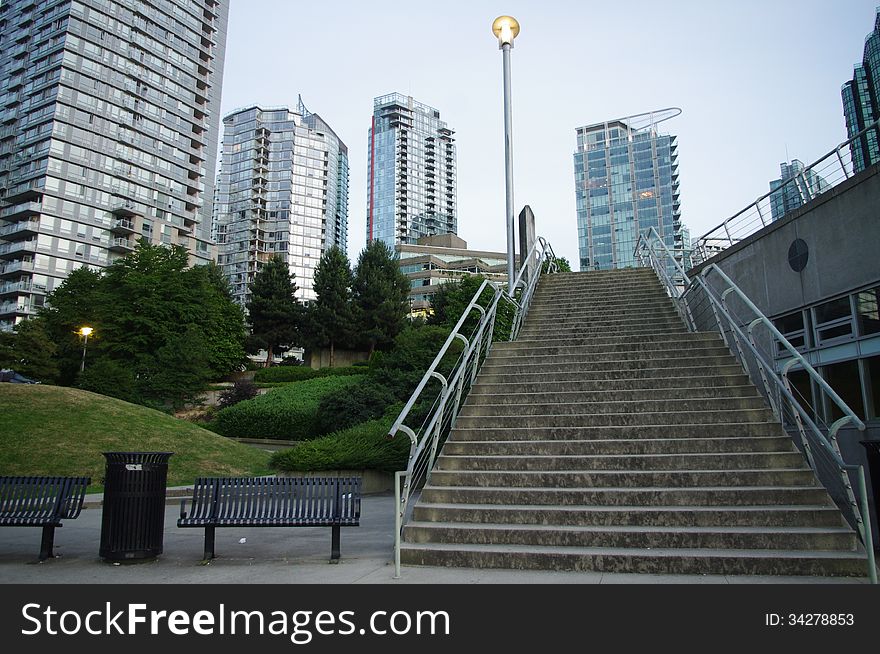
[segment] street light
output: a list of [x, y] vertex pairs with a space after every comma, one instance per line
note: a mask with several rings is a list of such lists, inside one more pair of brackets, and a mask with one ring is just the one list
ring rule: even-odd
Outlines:
[[83, 337], [83, 352], [82, 356], [80, 372], [83, 372], [84, 370], [88, 337], [93, 333], [94, 329], [88, 326], [84, 326], [79, 329], [78, 334]]
[[510, 53], [515, 37], [519, 34], [520, 28], [518, 21], [510, 16], [499, 16], [493, 23], [492, 28], [493, 34], [497, 37], [503, 57], [503, 83], [505, 158], [506, 208], [508, 271], [508, 290], [512, 296], [514, 292], [513, 284], [515, 279], [515, 250], [513, 176], [513, 165], [511, 97]]

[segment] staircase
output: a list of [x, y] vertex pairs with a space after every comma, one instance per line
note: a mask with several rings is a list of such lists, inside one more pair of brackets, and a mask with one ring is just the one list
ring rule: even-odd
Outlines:
[[866, 560], [855, 535], [717, 333], [689, 333], [651, 269], [559, 274], [543, 278], [517, 342], [494, 344], [404, 530], [401, 557], [403, 564], [419, 565], [672, 574], [787, 575], [865, 575]]

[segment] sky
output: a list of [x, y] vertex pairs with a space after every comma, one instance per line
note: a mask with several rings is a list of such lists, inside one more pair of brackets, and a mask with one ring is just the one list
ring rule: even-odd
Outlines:
[[695, 239], [769, 191], [769, 181], [779, 177], [779, 163], [795, 158], [810, 164], [847, 139], [839, 89], [862, 58], [865, 37], [873, 28], [876, 0], [619, 0], [615, 2], [546, 0], [353, 1], [231, 0], [221, 115], [251, 104], [295, 107], [299, 93], [309, 110], [320, 115], [350, 149], [349, 257], [354, 261], [365, 244], [367, 141], [374, 97], [397, 91], [436, 108], [455, 134], [457, 146], [459, 234], [472, 248], [499, 251], [506, 249], [502, 84], [502, 58], [490, 25], [499, 14], [513, 15], [522, 26], [512, 51], [512, 89], [515, 206], [530, 205], [536, 215], [537, 231], [577, 268], [578, 255], [573, 160], [576, 127], [668, 107], [681, 107], [682, 115], [663, 124], [664, 131], [678, 136], [682, 218]]

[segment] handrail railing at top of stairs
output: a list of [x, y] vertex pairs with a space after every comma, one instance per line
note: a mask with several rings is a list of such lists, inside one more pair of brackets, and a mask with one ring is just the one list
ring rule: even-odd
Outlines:
[[[851, 424], [862, 432], [866, 425], [810, 364], [747, 296], [717, 265], [713, 264], [702, 270], [700, 275], [691, 279], [660, 237], [655, 228], [651, 227], [640, 235], [635, 250], [635, 256], [643, 265], [652, 267], [663, 282], [691, 331], [697, 331], [697, 326], [685, 296], [697, 289], [701, 290], [709, 300], [720, 334], [730, 348], [722, 321], [726, 323], [735, 341], [735, 347], [746, 373], [751, 376], [745, 359], [747, 350], [754, 357], [767, 398], [775, 415], [782, 421], [782, 407], [775, 404], [772, 389], [778, 393], [780, 405], [785, 400], [793, 412], [804, 452], [818, 479], [818, 472], [811, 448], [809, 433], [836, 465], [867, 554], [869, 574], [872, 583], [877, 583], [877, 572], [874, 554], [872, 530], [863, 465], [846, 464], [840, 453], [836, 438], [837, 431], [846, 424]], [[830, 426], [827, 437], [792, 393], [786, 373], [795, 365], [800, 365], [822, 392], [839, 408], [843, 415]], [[758, 325], [765, 327], [791, 357], [780, 375], [758, 348], [753, 332]], [[745, 332], [730, 312], [725, 301], [729, 294], [735, 294], [754, 315]], [[712, 273], [717, 274], [727, 287], [718, 297], [705, 278]], [[859, 502], [855, 498], [848, 474], [849, 470], [855, 473], [859, 489]], [[684, 286], [680, 287], [669, 275], [669, 265], [674, 267]], [[662, 260], [654, 248], [658, 242], [662, 250]]]
[[[407, 469], [395, 473], [395, 578], [400, 577], [400, 557], [401, 535], [412, 495], [419, 480], [427, 476], [433, 468], [441, 439], [452, 426], [464, 399], [491, 347], [499, 301], [503, 299], [513, 305], [515, 310], [511, 327], [510, 341], [516, 339], [530, 305], [546, 261], [549, 273], [555, 272], [558, 268], [552, 247], [543, 237], [538, 237], [512, 285], [512, 291], [488, 280], [483, 281], [389, 431], [388, 438], [394, 438], [399, 431], [405, 433], [411, 441]], [[406, 425], [405, 421], [432, 379], [440, 382], [441, 388], [432, 405], [432, 410], [424, 420], [418, 432]], [[437, 371], [456, 339], [463, 344], [463, 350], [450, 373], [444, 375]], [[474, 310], [480, 314], [480, 318], [469, 338], [461, 332]], [[480, 305], [480, 299], [487, 287], [495, 290], [487, 307]]]

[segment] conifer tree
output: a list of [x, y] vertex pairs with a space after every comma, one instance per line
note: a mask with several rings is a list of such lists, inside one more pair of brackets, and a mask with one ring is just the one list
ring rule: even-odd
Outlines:
[[371, 354], [377, 348], [383, 349], [391, 345], [395, 337], [404, 328], [409, 307], [408, 298], [410, 287], [409, 279], [400, 271], [398, 261], [389, 247], [381, 240], [374, 240], [369, 242], [359, 256], [352, 287], [355, 310], [355, 321], [359, 335], [365, 342]]
[[311, 307], [311, 319], [312, 339], [315, 344], [330, 347], [330, 367], [333, 367], [335, 347], [340, 344], [347, 345], [351, 339], [353, 331], [353, 309], [351, 293], [352, 278], [348, 257], [335, 245], [323, 254], [314, 272], [314, 288], [317, 298]]
[[283, 351], [298, 342], [301, 337], [301, 326], [303, 319], [303, 309], [295, 295], [297, 288], [294, 275], [280, 254], [276, 254], [259, 270], [249, 288], [251, 296], [247, 303], [248, 319], [254, 337], [265, 343], [267, 352], [266, 367], [272, 365], [274, 354]]

